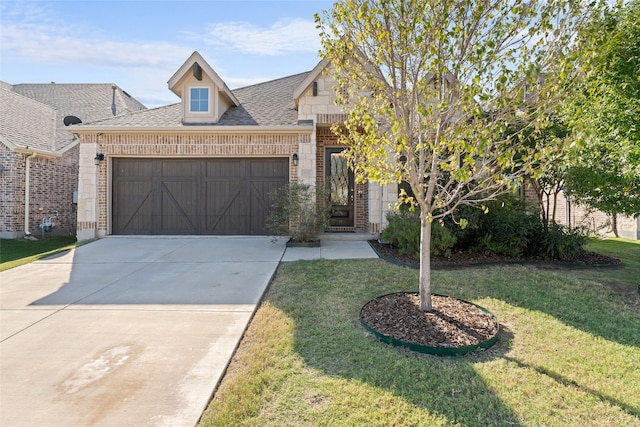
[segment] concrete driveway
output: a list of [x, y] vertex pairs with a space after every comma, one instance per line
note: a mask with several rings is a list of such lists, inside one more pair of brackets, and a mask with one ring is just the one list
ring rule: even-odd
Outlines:
[[80, 247], [68, 253], [0, 273], [0, 426], [192, 426], [197, 422], [241, 337], [284, 252], [284, 240], [273, 244], [269, 238], [218, 237], [174, 238], [109, 237]]

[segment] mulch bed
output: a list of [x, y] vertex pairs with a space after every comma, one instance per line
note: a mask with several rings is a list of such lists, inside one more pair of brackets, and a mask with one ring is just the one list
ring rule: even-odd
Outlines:
[[[574, 259], [561, 261], [545, 259], [541, 257], [518, 257], [503, 255], [475, 253], [461, 252], [454, 252], [451, 257], [443, 257], [431, 256], [431, 264], [432, 268], [456, 268], [473, 267], [485, 264], [488, 265], [504, 263], [504, 264], [517, 263], [532, 263], [547, 267], [614, 267], [619, 265], [621, 261], [619, 259], [593, 252], [586, 251]], [[369, 240], [369, 243], [376, 252], [384, 257], [392, 259], [408, 265], [419, 265], [419, 260], [412, 256], [405, 254], [400, 254], [397, 248], [389, 244], [383, 244], [376, 240]]]
[[[398, 293], [378, 297], [367, 303], [361, 310], [361, 318], [372, 328], [383, 335], [401, 341], [429, 347], [446, 348], [457, 348], [477, 345], [492, 338], [498, 331], [498, 323], [492, 316], [473, 305], [451, 297], [432, 295], [433, 312], [420, 311], [419, 295], [414, 293]], [[597, 267], [616, 266], [620, 264], [619, 259], [591, 252], [585, 252], [578, 258], [566, 261], [547, 260], [540, 258], [513, 257], [498, 255], [491, 255], [457, 252], [448, 258], [431, 256], [432, 268], [463, 268], [504, 263], [534, 263], [544, 267]], [[419, 259], [400, 253], [396, 248], [388, 244], [383, 244], [374, 239], [368, 242], [378, 254], [402, 264], [419, 266]]]
[[387, 336], [398, 340], [430, 347], [451, 348], [457, 348], [477, 345], [490, 339], [497, 333], [498, 323], [492, 316], [473, 305], [448, 296], [432, 295], [433, 311], [424, 313], [420, 308], [420, 299], [417, 293], [396, 293], [376, 298], [367, 303], [361, 310], [361, 317], [370, 327]]

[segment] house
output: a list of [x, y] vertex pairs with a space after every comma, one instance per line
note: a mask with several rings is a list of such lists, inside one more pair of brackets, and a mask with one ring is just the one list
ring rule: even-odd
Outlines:
[[147, 108], [113, 84], [24, 84], [12, 85], [0, 81], [0, 197], [0, 238], [13, 238], [40, 234], [42, 221], [50, 218], [53, 223], [52, 233], [71, 234], [76, 232], [77, 210], [74, 195], [78, 187], [79, 139], [68, 130], [81, 122], [93, 121]]
[[[613, 236], [612, 225], [612, 217], [603, 212], [575, 202], [561, 190], [558, 194], [555, 199], [552, 197], [543, 199], [541, 208], [548, 209], [551, 217], [555, 211], [554, 219], [556, 223], [571, 227], [580, 227], [585, 229], [591, 234], [596, 234], [608, 236]], [[636, 217], [632, 217], [623, 215], [616, 215], [616, 226], [619, 237], [635, 240], [640, 240], [640, 216]], [[539, 205], [537, 193], [531, 184], [527, 184], [523, 189], [524, 198], [533, 204]]]
[[235, 90], [231, 90], [198, 52], [194, 52], [168, 81], [168, 88], [180, 98], [180, 103], [74, 126], [73, 131], [80, 141], [79, 195], [77, 237], [82, 240], [109, 235], [266, 235], [265, 223], [271, 204], [269, 195], [272, 190], [288, 182], [297, 180], [314, 184], [331, 183], [331, 231], [378, 233], [389, 204], [397, 200], [397, 185], [357, 184], [342, 154], [344, 148], [329, 128], [345, 119], [340, 106], [335, 105], [334, 81], [327, 72], [329, 64], [323, 60], [311, 71]]

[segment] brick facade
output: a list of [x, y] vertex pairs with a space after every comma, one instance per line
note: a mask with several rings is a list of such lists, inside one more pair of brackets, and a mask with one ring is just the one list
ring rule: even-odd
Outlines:
[[[47, 158], [37, 157], [30, 160], [29, 230], [36, 236], [40, 235], [39, 225], [43, 216], [50, 216], [54, 211], [58, 211], [58, 218], [53, 220], [55, 225], [51, 234], [74, 234], [76, 230], [77, 209], [73, 201], [73, 193], [78, 189], [78, 146], [66, 151], [60, 158]], [[18, 237], [24, 235], [25, 195], [25, 177], [26, 155], [10, 151], [4, 145], [0, 145], [0, 162], [4, 165], [4, 170], [0, 175], [0, 194], [2, 198], [2, 203], [0, 207], [0, 237], [9, 238]]]
[[[593, 234], [610, 235], [614, 235], [611, 231], [611, 217], [605, 213], [576, 203], [568, 198], [562, 192], [558, 195], [555, 205], [555, 219], [556, 223], [573, 227], [583, 227]], [[617, 220], [617, 225], [619, 236], [631, 239], [640, 239], [640, 217], [633, 218], [622, 215], [618, 215]], [[524, 188], [524, 195], [526, 200], [538, 207], [539, 206], [536, 192], [530, 184], [526, 184]], [[552, 199], [549, 207], [550, 217], [553, 215], [554, 204]], [[545, 210], [547, 206], [545, 197], [544, 204]]]

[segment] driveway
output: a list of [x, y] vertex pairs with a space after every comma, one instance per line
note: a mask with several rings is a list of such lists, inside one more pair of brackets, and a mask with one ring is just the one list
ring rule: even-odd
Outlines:
[[5, 426], [190, 426], [197, 422], [241, 337], [284, 252], [284, 241], [272, 243], [270, 238], [219, 237], [173, 238], [109, 237], [80, 247], [68, 253], [0, 273], [0, 425]]

